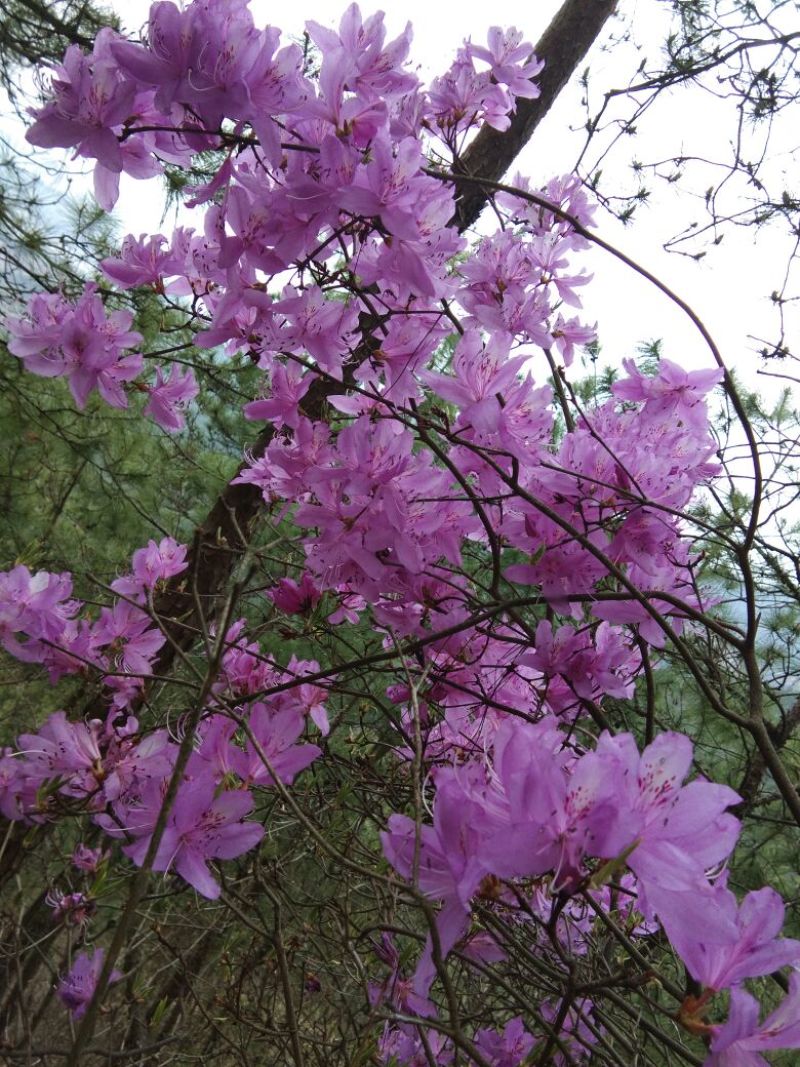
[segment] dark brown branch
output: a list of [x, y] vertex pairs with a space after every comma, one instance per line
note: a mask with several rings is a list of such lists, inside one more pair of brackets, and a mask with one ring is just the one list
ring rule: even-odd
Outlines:
[[[765, 756], [761, 750], [756, 750], [750, 759], [738, 790], [742, 799], [741, 803], [731, 810], [741, 819], [752, 808], [756, 800], [767, 768]], [[775, 750], [780, 752], [800, 725], [800, 699], [797, 699], [784, 717], [782, 723], [771, 732], [772, 743]]]
[[[501, 132], [485, 125], [461, 158], [453, 166], [455, 172], [496, 181], [501, 179], [530, 138], [600, 34], [607, 20], [616, 8], [616, 0], [566, 0], [534, 48], [534, 53], [545, 65], [536, 82], [541, 94], [536, 100], [517, 99], [515, 112], [508, 130]], [[463, 230], [475, 223], [490, 195], [489, 189], [471, 183], [462, 187], [456, 183], [458, 206], [453, 223]]]

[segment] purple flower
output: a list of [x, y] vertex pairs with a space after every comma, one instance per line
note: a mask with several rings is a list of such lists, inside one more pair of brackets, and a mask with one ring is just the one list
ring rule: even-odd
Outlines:
[[[137, 286], [150, 285], [161, 291], [164, 290], [163, 277], [180, 274], [184, 266], [185, 254], [181, 255], [179, 245], [174, 237], [171, 245], [165, 250], [167, 239], [161, 234], [149, 236], [142, 233], [138, 239], [129, 233], [123, 240], [119, 257], [110, 257], [101, 261], [101, 268], [106, 275], [122, 289], [128, 289]], [[178, 230], [176, 236], [180, 236], [182, 231]]]
[[76, 892], [65, 894], [55, 889], [47, 894], [46, 902], [53, 910], [53, 920], [57, 922], [64, 922], [68, 925], [84, 927], [89, 921], [96, 909], [95, 901], [82, 892]]
[[694, 978], [710, 989], [718, 990], [737, 985], [745, 979], [768, 974], [786, 965], [800, 963], [800, 941], [778, 937], [784, 921], [785, 906], [779, 895], [769, 887], [748, 893], [739, 906], [734, 895], [722, 885], [716, 885], [709, 905], [713, 911], [722, 913], [736, 930], [736, 936], [727, 943], [707, 943], [696, 929], [683, 930], [680, 913], [671, 923], [670, 940]]
[[[356, 328], [358, 315], [354, 306], [326, 299], [321, 288], [315, 287], [299, 292], [288, 286], [282, 294], [282, 299], [271, 304], [271, 310], [285, 315], [285, 324], [281, 333], [281, 348], [291, 351], [307, 351], [324, 371], [341, 381], [343, 356], [349, 348], [349, 337]], [[288, 371], [282, 391], [293, 391], [299, 387], [297, 379], [289, 376]]]
[[407, 1067], [430, 1067], [431, 1063], [441, 1067], [445, 1067], [453, 1063], [454, 1053], [451, 1040], [436, 1030], [428, 1030], [423, 1041], [416, 1026], [404, 1024], [395, 1027], [387, 1022], [378, 1043], [378, 1054], [383, 1065]]
[[108, 855], [108, 852], [100, 848], [93, 849], [80, 842], [76, 847], [71, 858], [72, 865], [77, 869], [87, 873], [96, 873], [100, 865]]
[[480, 332], [465, 334], [459, 342], [453, 362], [454, 377], [450, 377], [434, 372], [422, 372], [421, 377], [443, 399], [459, 406], [459, 424], [472, 426], [477, 432], [496, 429], [502, 409], [497, 397], [512, 385], [528, 356], [509, 357], [503, 345], [484, 345]]
[[312, 611], [321, 598], [321, 592], [307, 572], [303, 572], [299, 584], [289, 578], [280, 579], [275, 587], [266, 593], [277, 607], [288, 614], [307, 614]]
[[483, 1029], [477, 1031], [475, 1035], [475, 1046], [492, 1067], [520, 1067], [535, 1044], [535, 1039], [526, 1029], [521, 1017], [510, 1019], [502, 1031]]
[[675, 923], [696, 923], [696, 936], [710, 944], [727, 944], [738, 935], [732, 918], [710, 906], [712, 891], [705, 874], [727, 858], [739, 837], [740, 823], [725, 811], [741, 799], [731, 788], [698, 780], [682, 785], [692, 761], [692, 743], [687, 737], [668, 732], [661, 735], [638, 756], [632, 737], [613, 738], [603, 735], [597, 749], [601, 759], [614, 750], [623, 758], [611, 757], [617, 771], [607, 770], [617, 786], [622, 817], [618, 825], [621, 835], [630, 832], [638, 843], [626, 861], [639, 880], [640, 908], [648, 919], [655, 911], [669, 938]]
[[779, 1007], [759, 1025], [759, 1005], [757, 1000], [742, 989], [732, 989], [728, 1022], [715, 1029], [711, 1044], [711, 1055], [704, 1061], [704, 1067], [770, 1067], [761, 1053], [771, 1049], [800, 1049], [800, 973], [794, 972], [790, 979], [789, 992]]
[[[56, 574], [42, 571], [33, 574], [23, 565], [18, 565], [9, 571], [0, 573], [0, 643], [13, 655], [28, 662], [36, 661], [47, 654], [47, 648], [41, 641], [59, 643], [65, 631], [79, 609], [79, 602], [71, 599], [72, 587], [71, 577], [68, 573]], [[24, 635], [28, 640], [22, 644], [16, 635]]]
[[111, 608], [102, 608], [98, 619], [93, 628], [93, 639], [97, 647], [110, 646], [113, 653], [121, 653], [120, 666], [124, 669], [139, 673], [148, 673], [150, 659], [164, 641], [164, 637], [156, 627], [151, 630], [151, 620], [145, 611], [126, 601], [116, 600]]
[[109, 44], [117, 35], [105, 28], [98, 35], [92, 56], [85, 55], [75, 44], [67, 49], [62, 66], [57, 67], [52, 83], [54, 98], [42, 108], [32, 112], [36, 120], [27, 133], [27, 141], [39, 147], [75, 147], [76, 154], [95, 159], [105, 168], [118, 173], [123, 168], [120, 146], [114, 131], [133, 113], [136, 88], [135, 83], [124, 79], [108, 51]]
[[390, 967], [390, 973], [381, 983], [369, 982], [368, 987], [369, 1003], [374, 1007], [388, 1001], [402, 1013], [428, 1017], [435, 1015], [436, 1009], [430, 1000], [415, 993], [411, 980], [402, 975], [400, 967], [400, 957], [391, 935], [382, 932], [380, 945], [375, 945], [376, 955]]
[[[268, 788], [274, 785], [273, 775], [289, 786], [296, 776], [322, 754], [320, 748], [313, 744], [297, 744], [305, 726], [305, 718], [301, 706], [287, 706], [274, 710], [265, 703], [257, 702], [250, 707], [249, 724], [253, 736], [261, 750], [248, 738], [245, 743], [245, 751], [238, 754], [234, 764], [237, 772], [246, 783]], [[269, 769], [265, 764], [262, 752], [269, 763]]]
[[102, 723], [96, 719], [88, 722], [69, 722], [64, 711], [54, 712], [36, 734], [21, 734], [17, 741], [21, 751], [25, 777], [36, 780], [39, 784], [57, 779], [62, 780], [61, 790], [68, 796], [84, 798], [93, 794], [98, 789], [97, 774], [102, 765]]
[[187, 546], [176, 542], [173, 538], [166, 536], [157, 544], [154, 540], [149, 541], [147, 547], [135, 551], [132, 558], [132, 575], [148, 589], [153, 589], [159, 581], [165, 581], [184, 571], [187, 566], [186, 560]]
[[465, 50], [461, 50], [456, 59], [445, 74], [433, 80], [429, 92], [429, 99], [434, 121], [445, 141], [454, 148], [457, 135], [484, 121], [500, 131], [507, 129], [510, 123], [509, 115], [515, 110], [513, 98], [506, 88], [493, 82], [489, 71], [476, 72], [471, 56]]
[[556, 347], [561, 353], [566, 367], [570, 366], [573, 360], [575, 345], [586, 345], [597, 339], [597, 326], [591, 327], [581, 324], [577, 317], [566, 320], [559, 314], [552, 328], [553, 341]]
[[273, 365], [271, 376], [271, 390], [269, 398], [253, 401], [245, 405], [243, 410], [246, 418], [252, 420], [268, 419], [278, 430], [285, 425], [296, 430], [300, 416], [299, 404], [312, 384], [313, 376], [305, 372], [299, 364], [293, 362], [285, 365], [276, 361]]
[[105, 401], [113, 407], [126, 408], [128, 402], [121, 383], [130, 381], [142, 371], [142, 354], [123, 355], [123, 351], [141, 343], [142, 335], [129, 329], [133, 318], [131, 311], [114, 311], [107, 315], [94, 283], [89, 283], [76, 303], [70, 304], [57, 294], [39, 294], [30, 300], [25, 317], [9, 316], [6, 322], [10, 332], [9, 351], [21, 359], [29, 372], [46, 377], [66, 376], [76, 404], [82, 410], [92, 390], [97, 389]]
[[[419, 890], [427, 896], [444, 902], [436, 920], [442, 957], [446, 957], [458, 940], [467, 930], [469, 923], [469, 905], [483, 878], [489, 871], [480, 850], [480, 830], [485, 820], [480, 804], [465, 795], [455, 777], [449, 775], [439, 785], [434, 813], [434, 826], [421, 826], [418, 836], [415, 821], [396, 813], [389, 818], [387, 831], [381, 833], [383, 851], [389, 863], [409, 882], [416, 877]], [[432, 955], [432, 943], [429, 935], [414, 977], [414, 993], [426, 997], [436, 973]], [[419, 839], [418, 863], [414, 869]]]
[[[195, 779], [182, 783], [173, 806], [153, 864], [154, 871], [173, 870], [207, 899], [217, 899], [221, 891], [220, 886], [209, 870], [208, 860], [235, 858], [255, 847], [264, 835], [264, 827], [257, 823], [243, 821], [253, 808], [253, 798], [248, 790], [219, 790], [212, 774], [202, 774]], [[140, 806], [129, 813], [138, 823], [128, 823], [129, 831], [143, 835], [134, 843], [122, 849], [137, 865], [141, 865], [149, 847], [150, 835], [163, 802], [162, 783], [153, 781], [146, 789]]]
[[687, 371], [666, 359], [659, 360], [657, 375], [650, 377], [642, 374], [632, 359], [626, 359], [622, 363], [629, 376], [614, 383], [612, 390], [615, 396], [626, 401], [647, 403], [649, 415], [676, 416], [690, 425], [707, 425], [707, 414], [704, 396], [724, 378], [724, 372], [720, 367], [697, 371]]
[[[71, 1011], [74, 1018], [79, 1019], [83, 1016], [94, 994], [104, 961], [104, 950], [100, 948], [93, 951], [91, 955], [84, 952], [80, 953], [75, 957], [72, 967], [66, 976], [60, 978], [56, 990], [57, 994], [67, 1008]], [[109, 978], [110, 983], [119, 981], [123, 976], [119, 971], [113, 970]]]
[[465, 44], [465, 52], [470, 56], [484, 60], [490, 65], [492, 77], [495, 82], [505, 85], [513, 96], [534, 99], [539, 96], [539, 90], [532, 81], [543, 69], [544, 63], [536, 59], [532, 52], [532, 46], [522, 39], [522, 34], [514, 28], [504, 30], [496, 26], [488, 30], [488, 48], [475, 45], [470, 41]]
[[403, 34], [384, 47], [386, 33], [383, 12], [374, 13], [363, 23], [358, 3], [351, 3], [340, 20], [339, 34], [313, 21], [307, 21], [306, 26], [312, 39], [322, 52], [324, 59], [324, 68], [335, 71], [336, 80], [345, 88], [366, 99], [399, 96], [413, 90], [418, 84], [418, 78], [401, 67], [408, 53], [412, 37], [411, 24], [407, 24]]
[[167, 379], [162, 368], [157, 368], [155, 384], [145, 387], [149, 393], [149, 398], [144, 410], [144, 414], [151, 417], [161, 428], [170, 432], [177, 432], [185, 427], [185, 420], [182, 413], [190, 401], [196, 397], [199, 391], [193, 372], [189, 367], [182, 371], [177, 364], [173, 364], [170, 370], [170, 375]]

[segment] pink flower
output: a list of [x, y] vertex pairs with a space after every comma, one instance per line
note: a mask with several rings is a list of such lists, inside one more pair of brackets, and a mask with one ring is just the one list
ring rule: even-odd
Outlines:
[[268, 398], [250, 402], [243, 407], [245, 417], [252, 420], [268, 419], [278, 430], [285, 425], [294, 429], [298, 427], [300, 416], [299, 404], [312, 384], [313, 376], [306, 372], [298, 363], [290, 362], [285, 365], [276, 361], [273, 365], [271, 376], [271, 392]]
[[[233, 859], [255, 847], [264, 835], [264, 827], [257, 823], [243, 820], [253, 809], [253, 799], [248, 790], [219, 790], [212, 776], [206, 773], [193, 780], [182, 783], [172, 809], [153, 864], [154, 871], [173, 870], [207, 899], [217, 899], [221, 891], [220, 886], [209, 870], [208, 861], [215, 858]], [[131, 832], [140, 835], [135, 843], [125, 846], [123, 850], [137, 865], [141, 865], [148, 850], [151, 833], [163, 801], [162, 784], [154, 781], [146, 789], [140, 805], [130, 809], [128, 827]]]
[[[245, 751], [235, 757], [234, 766], [244, 782], [264, 788], [272, 788], [276, 777], [289, 786], [295, 777], [321, 755], [319, 747], [313, 744], [297, 744], [305, 727], [305, 719], [301, 708], [290, 706], [274, 710], [265, 703], [256, 701], [251, 707], [248, 720], [253, 736], [258, 743], [258, 747], [248, 738], [245, 743]], [[262, 752], [269, 765], [265, 764]]]
[[110, 29], [104, 29], [97, 35], [92, 56], [87, 56], [75, 45], [69, 47], [52, 81], [53, 97], [44, 107], [31, 111], [36, 120], [26, 134], [27, 141], [39, 147], [74, 147], [76, 155], [96, 159], [95, 186], [101, 206], [110, 211], [116, 200], [119, 173], [124, 169], [126, 160], [117, 135], [123, 124], [136, 111], [137, 89], [135, 83], [125, 78], [108, 50], [116, 35]]
[[771, 973], [786, 965], [800, 963], [800, 941], [778, 937], [784, 921], [785, 907], [779, 895], [772, 889], [766, 888], [748, 893], [739, 906], [732, 892], [717, 884], [709, 901], [711, 908], [725, 914], [737, 933], [726, 943], [708, 943], [698, 931], [684, 930], [679, 916], [671, 923], [670, 940], [694, 978], [708, 988], [718, 991], [737, 985], [746, 979]]
[[164, 634], [154, 625], [146, 613], [127, 601], [117, 601], [112, 608], [103, 608], [93, 631], [94, 643], [99, 647], [110, 647], [110, 651], [115, 654], [118, 668], [131, 674], [148, 675], [153, 658], [166, 639]]
[[482, 1029], [475, 1034], [475, 1045], [485, 1059], [494, 1067], [519, 1067], [525, 1062], [535, 1043], [535, 1039], [526, 1029], [521, 1017], [515, 1017], [508, 1022], [502, 1031]]
[[141, 343], [142, 335], [129, 329], [133, 318], [131, 311], [115, 311], [107, 314], [94, 284], [87, 284], [82, 295], [73, 306], [56, 294], [40, 294], [30, 300], [25, 317], [9, 317], [6, 321], [10, 332], [9, 351], [20, 358], [29, 372], [46, 377], [66, 376], [76, 404], [83, 410], [90, 393], [96, 388], [109, 406], [127, 408], [127, 398], [121, 383], [130, 381], [142, 371], [142, 354], [123, 355], [123, 351]]
[[[55, 992], [76, 1020], [82, 1018], [93, 996], [104, 962], [104, 950], [100, 947], [90, 954], [83, 952], [77, 955], [68, 974], [60, 978]], [[123, 976], [115, 968], [109, 976], [109, 983], [118, 982]]]
[[689, 372], [667, 359], [660, 359], [656, 376], [650, 377], [642, 374], [632, 359], [627, 359], [622, 362], [629, 376], [615, 382], [611, 389], [615, 396], [625, 401], [644, 402], [648, 405], [649, 413], [667, 416], [673, 415], [684, 420], [690, 425], [705, 425], [707, 420], [704, 396], [725, 377], [721, 367]]
[[81, 892], [76, 892], [65, 894], [57, 890], [53, 890], [46, 896], [46, 903], [53, 908], [53, 920], [57, 922], [64, 922], [68, 925], [83, 927], [88, 923], [96, 908], [96, 903], [92, 898]]
[[[47, 652], [41, 641], [58, 643], [80, 606], [78, 601], [70, 599], [72, 591], [72, 578], [68, 573], [56, 574], [43, 571], [33, 574], [21, 563], [8, 572], [0, 572], [0, 641], [11, 654], [27, 661], [34, 661]], [[27, 637], [25, 644], [21, 644], [16, 635]]]
[[311, 612], [321, 599], [321, 591], [307, 572], [303, 572], [299, 584], [289, 578], [280, 579], [275, 587], [267, 593], [277, 608], [288, 614], [307, 614]]
[[76, 846], [71, 858], [71, 862], [76, 869], [89, 873], [96, 873], [100, 865], [108, 855], [108, 852], [100, 848], [93, 849], [82, 843]]
[[465, 44], [465, 52], [475, 58], [482, 59], [490, 65], [492, 76], [495, 82], [505, 85], [513, 96], [534, 99], [540, 95], [538, 87], [532, 81], [543, 69], [544, 63], [536, 59], [532, 52], [532, 47], [528, 42], [523, 41], [521, 32], [513, 28], [504, 30], [494, 25], [488, 32], [488, 48], [475, 45], [470, 41]]
[[61, 790], [68, 796], [83, 799], [95, 793], [98, 788], [97, 774], [102, 766], [102, 723], [97, 720], [89, 722], [69, 722], [64, 711], [54, 712], [36, 734], [21, 734], [18, 741], [21, 752], [24, 776], [40, 783], [57, 779], [62, 780]]
[[149, 541], [147, 547], [135, 551], [132, 558], [132, 575], [148, 589], [153, 589], [159, 581], [165, 581], [184, 571], [187, 566], [186, 560], [187, 546], [176, 542], [173, 538], [166, 536], [157, 544], [154, 540]]
[[342, 87], [367, 98], [399, 96], [413, 90], [419, 82], [416, 76], [402, 67], [408, 53], [412, 37], [411, 24], [407, 24], [404, 33], [384, 47], [386, 33], [383, 12], [376, 12], [363, 23], [358, 3], [351, 3], [340, 20], [339, 34], [313, 21], [307, 21], [306, 26], [312, 39], [322, 52], [325, 67], [334, 69]]
[[123, 289], [147, 285], [163, 290], [163, 277], [180, 274], [184, 266], [185, 253], [182, 257], [176, 250], [176, 240], [165, 250], [167, 239], [161, 234], [148, 236], [142, 233], [137, 240], [131, 233], [123, 239], [119, 257], [110, 257], [101, 261], [101, 267], [106, 276]]
[[775, 1011], [759, 1024], [759, 1005], [757, 1000], [742, 989], [732, 989], [728, 1021], [715, 1029], [711, 1044], [711, 1054], [704, 1062], [704, 1067], [769, 1067], [768, 1061], [760, 1054], [769, 1049], [800, 1049], [800, 973], [795, 972], [790, 976], [789, 993]]
[[182, 413], [190, 401], [198, 395], [199, 389], [192, 370], [188, 368], [182, 371], [177, 364], [172, 364], [168, 380], [162, 368], [157, 368], [155, 385], [147, 387], [150, 396], [143, 412], [149, 416], [162, 428], [170, 432], [177, 432], [185, 427], [185, 420]]

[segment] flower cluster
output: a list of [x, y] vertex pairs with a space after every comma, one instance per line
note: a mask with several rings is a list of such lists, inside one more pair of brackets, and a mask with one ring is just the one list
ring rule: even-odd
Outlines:
[[151, 667], [166, 638], [148, 613], [148, 599], [162, 583], [186, 569], [186, 548], [167, 536], [159, 543], [153, 542], [134, 554], [131, 573], [115, 580], [111, 587], [119, 596], [110, 607], [102, 608], [97, 618], [89, 619], [80, 601], [71, 598], [72, 580], [70, 574], [33, 573], [23, 564], [0, 574], [0, 641], [8, 652], [24, 661], [44, 664], [53, 682], [64, 674], [97, 673], [114, 696], [114, 707], [126, 708], [135, 697], [143, 679], [151, 674]]
[[[9, 351], [22, 360], [26, 370], [43, 377], [66, 377], [76, 404], [82, 409], [95, 389], [110, 406], [125, 409], [129, 404], [123, 383], [130, 383], [143, 372], [143, 356], [139, 353], [125, 355], [124, 351], [141, 344], [142, 335], [130, 329], [133, 312], [120, 310], [108, 314], [94, 284], [89, 282], [77, 301], [73, 303], [57, 293], [34, 294], [23, 316], [7, 316], [6, 325], [10, 332]], [[138, 386], [150, 396], [145, 410], [162, 428], [172, 431], [182, 429], [184, 422], [181, 411], [197, 394], [198, 388], [191, 370], [180, 371], [174, 364], [168, 380], [160, 367], [157, 371], [155, 384]]]
[[[105, 719], [70, 721], [64, 711], [54, 712], [35, 733], [25, 733], [0, 758], [0, 810], [6, 819], [40, 822], [85, 810], [110, 837], [124, 841], [122, 851], [138, 866], [144, 861], [178, 757], [179, 743], [164, 730], [144, 731], [134, 714], [124, 714], [152, 673], [153, 661], [166, 638], [145, 609], [156, 588], [185, 570], [186, 547], [167, 537], [134, 553], [131, 572], [112, 583], [120, 598], [93, 620], [80, 617], [81, 603], [70, 599], [71, 585], [68, 575], [31, 574], [23, 565], [0, 577], [4, 647], [18, 658], [46, 666], [54, 680], [63, 674], [93, 669], [102, 677], [111, 707]], [[215, 898], [221, 889], [206, 864], [212, 859], [231, 859], [254, 848], [263, 836], [263, 826], [246, 818], [255, 807], [253, 789], [272, 788], [277, 780], [287, 785], [321, 753], [317, 745], [299, 742], [309, 719], [324, 735], [329, 731], [324, 689], [302, 680], [319, 669], [315, 662], [293, 660], [282, 670], [260, 653], [259, 645], [242, 639], [243, 621], [229, 630], [213, 701], [199, 725], [197, 743], [183, 774], [151, 867], [157, 871], [174, 871], [204, 896]], [[85, 922], [90, 915], [79, 893], [52, 897], [56, 914], [72, 922]], [[81, 846], [73, 861], [81, 870], [95, 870], [103, 854]], [[247, 699], [273, 688], [277, 692], [260, 700]]]
[[[391, 973], [370, 986], [370, 1000], [406, 1017], [380, 1036], [379, 1054], [387, 1064], [451, 1063], [456, 1047], [434, 1024], [433, 982], [452, 952], [486, 969], [506, 957], [503, 941], [472, 922], [480, 910], [513, 924], [548, 961], [587, 953], [597, 913], [623, 918], [633, 938], [662, 931], [704, 992], [681, 1007], [683, 1022], [710, 1035], [709, 1067], [762, 1065], [762, 1049], [797, 1046], [797, 985], [764, 1024], [742, 982], [800, 960], [799, 943], [779, 937], [784, 905], [770, 888], [736, 899], [720, 873], [739, 836], [732, 789], [690, 776], [693, 744], [680, 734], [662, 733], [640, 752], [632, 734], [595, 730], [608, 700], [630, 698], [643, 661], [707, 607], [681, 513], [717, 470], [706, 397], [723, 376], [719, 369], [686, 372], [665, 359], [651, 376], [628, 361], [608, 400], [571, 411], [561, 374], [596, 331], [574, 314], [589, 278], [576, 264], [593, 209], [576, 177], [555, 179], [537, 193], [523, 178], [495, 198], [497, 229], [481, 236], [471, 254], [456, 227], [453, 165], [481, 123], [505, 130], [519, 98], [534, 98], [540, 64], [517, 31], [492, 28], [486, 47], [466, 42], [449, 69], [425, 88], [407, 64], [411, 27], [388, 43], [382, 14], [364, 18], [352, 3], [335, 32], [311, 21], [306, 29], [320, 56], [318, 77], [308, 77], [301, 48], [255, 25], [246, 0], [153, 3], [144, 41], [132, 42], [104, 29], [89, 54], [70, 47], [27, 136], [35, 146], [68, 148], [94, 162], [97, 199], [110, 210], [123, 172], [142, 179], [202, 154], [215, 168], [206, 184], [189, 186], [186, 206], [202, 210], [202, 226], [129, 237], [101, 269], [119, 289], [146, 287], [184, 310], [196, 344], [224, 368], [225, 357], [245, 353], [262, 374], [243, 414], [268, 426], [265, 449], [247, 459], [235, 483], [259, 493], [274, 520], [291, 526], [302, 574], [270, 582], [268, 610], [308, 621], [324, 611], [330, 627], [358, 626], [396, 666], [389, 690], [400, 778], [412, 767], [424, 780], [430, 818], [397, 810], [381, 837], [394, 876], [438, 906], [435, 927], [410, 978], [387, 938], [376, 951]], [[208, 899], [221, 893], [212, 865], [256, 848], [266, 829], [255, 815], [260, 789], [287, 788], [323, 751], [304, 739], [310, 721], [324, 738], [332, 732], [326, 702], [336, 671], [309, 659], [276, 663], [241, 620], [208, 638], [218, 651], [189, 750], [164, 729], [147, 729], [134, 714], [166, 640], [152, 604], [187, 569], [187, 549], [166, 537], [140, 550], [97, 615], [72, 597], [72, 576], [15, 568], [0, 576], [0, 641], [12, 656], [45, 666], [52, 679], [80, 672], [102, 679], [107, 717], [75, 721], [59, 710], [0, 757], [0, 809], [8, 820], [38, 821], [85, 813], [134, 864], [177, 875]], [[66, 377], [79, 407], [94, 390], [120, 408], [144, 364], [130, 312], [108, 311], [92, 283], [73, 304], [60, 294], [35, 295], [24, 314], [7, 318], [11, 350], [33, 374]], [[517, 1017], [473, 1032], [471, 1054], [496, 1067], [518, 1067], [540, 1051], [555, 1063], [585, 1059], [601, 1032], [587, 996], [541, 1003], [536, 1027]], [[197, 387], [192, 372], [157, 368], [144, 411], [166, 430], [178, 430]], [[76, 958], [58, 993], [78, 1017], [91, 997], [104, 957]], [[52, 899], [60, 920], [85, 923], [87, 901], [72, 893]], [[732, 989], [725, 1025], [704, 1021], [713, 993]], [[78, 869], [94, 870], [105, 858], [87, 849], [75, 853]]]
[[26, 370], [44, 377], [67, 377], [76, 404], [83, 409], [91, 392], [96, 389], [107, 403], [116, 408], [126, 408], [127, 400], [122, 383], [131, 381], [142, 372], [143, 363], [141, 354], [123, 355], [124, 351], [142, 342], [142, 336], [131, 329], [132, 312], [120, 311], [107, 315], [95, 285], [88, 285], [79, 300], [74, 305], [58, 294], [42, 293], [33, 295], [24, 317], [10, 317], [5, 321], [11, 333], [9, 350], [23, 360]]

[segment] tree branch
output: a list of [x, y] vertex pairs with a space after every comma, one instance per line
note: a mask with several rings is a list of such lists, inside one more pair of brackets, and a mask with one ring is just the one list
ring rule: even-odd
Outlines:
[[[616, 0], [566, 0], [534, 48], [534, 54], [546, 65], [536, 80], [541, 95], [535, 100], [521, 99], [516, 100], [516, 111], [507, 130], [502, 132], [485, 125], [452, 169], [457, 172], [498, 182], [524, 147], [600, 34], [607, 20], [616, 8]], [[453, 222], [461, 231], [474, 224], [491, 194], [488, 189], [472, 183], [462, 186], [456, 182], [458, 206]]]

